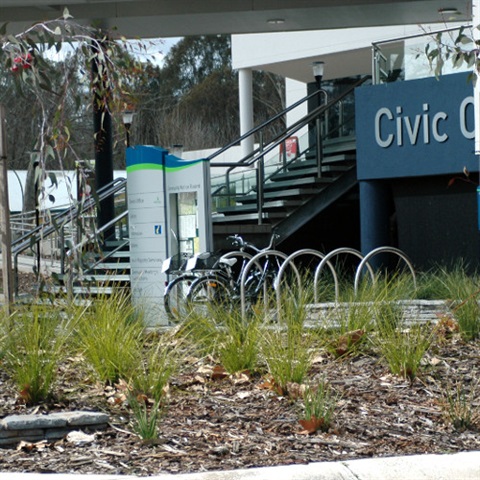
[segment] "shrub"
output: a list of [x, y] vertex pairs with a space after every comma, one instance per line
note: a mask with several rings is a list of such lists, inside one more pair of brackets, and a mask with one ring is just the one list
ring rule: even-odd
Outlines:
[[310, 336], [303, 331], [307, 313], [306, 306], [307, 291], [298, 295], [291, 296], [291, 292], [286, 294], [282, 298], [281, 324], [278, 328], [264, 331], [262, 343], [262, 352], [269, 372], [278, 390], [283, 393], [287, 393], [287, 387], [290, 382], [297, 383], [302, 383], [311, 366], [312, 356], [311, 348], [312, 344]]
[[112, 296], [96, 299], [76, 322], [76, 332], [80, 347], [85, 357], [94, 370], [101, 381], [113, 383], [117, 382], [120, 378], [129, 379], [136, 370], [141, 361], [141, 357], [143, 341], [143, 328], [142, 318], [136, 314], [128, 294], [116, 291]]
[[433, 338], [433, 333], [431, 327], [424, 325], [414, 325], [408, 326], [404, 324], [402, 313], [399, 308], [393, 305], [388, 308], [384, 306], [377, 314], [377, 333], [374, 337], [374, 342], [387, 362], [391, 373], [401, 376], [408, 379], [412, 382], [416, 377], [422, 361], [432, 342]]
[[161, 402], [155, 401], [152, 405], [148, 406], [148, 400], [142, 396], [128, 395], [128, 402], [131, 408], [133, 414], [132, 425], [134, 431], [143, 441], [151, 441], [158, 438], [158, 425], [162, 412]]
[[34, 404], [47, 399], [53, 395], [53, 389], [56, 378], [58, 366], [64, 351], [64, 346], [70, 330], [67, 324], [55, 310], [41, 306], [32, 306], [27, 310], [22, 310], [15, 312], [10, 320], [10, 325], [5, 331], [6, 365], [12, 376], [23, 399], [29, 404]]
[[455, 386], [447, 388], [443, 395], [442, 404], [442, 408], [445, 420], [453, 426], [456, 431], [463, 431], [479, 425], [480, 419], [480, 410], [476, 401], [478, 394], [478, 381], [469, 394], [461, 385], [457, 384]]
[[166, 332], [153, 338], [148, 338], [143, 347], [143, 357], [136, 366], [130, 381], [134, 391], [145, 395], [157, 402], [161, 402], [165, 394], [165, 390], [172, 375], [177, 371], [179, 362], [179, 349], [171, 335]]

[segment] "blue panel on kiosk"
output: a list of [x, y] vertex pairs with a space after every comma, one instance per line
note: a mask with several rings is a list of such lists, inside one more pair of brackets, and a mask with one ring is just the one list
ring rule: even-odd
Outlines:
[[470, 172], [479, 171], [474, 150], [474, 124], [473, 85], [468, 76], [468, 72], [442, 76], [438, 79], [430, 78], [362, 87], [357, 88], [355, 94], [357, 152], [357, 175], [359, 180], [437, 175], [461, 173], [465, 166]]
[[152, 146], [136, 146], [127, 148], [126, 153], [126, 160], [127, 172], [138, 168], [150, 166], [153, 168], [163, 167], [164, 163], [164, 158], [168, 151], [164, 148]]
[[180, 171], [184, 169], [198, 164], [207, 160], [203, 158], [192, 160], [186, 160], [170, 154], [165, 156], [165, 167], [168, 172], [175, 172]]

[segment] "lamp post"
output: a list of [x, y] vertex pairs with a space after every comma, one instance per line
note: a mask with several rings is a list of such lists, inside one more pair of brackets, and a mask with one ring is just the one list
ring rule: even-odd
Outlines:
[[317, 61], [312, 63], [313, 74], [316, 81], [317, 89], [320, 90], [321, 88], [321, 84], [324, 73], [325, 62], [323, 61]]
[[134, 111], [132, 110], [125, 110], [123, 113], [123, 123], [125, 128], [126, 136], [126, 147], [130, 147], [130, 130], [133, 120], [134, 115]]
[[[315, 120], [315, 133], [317, 177], [320, 178], [322, 175], [323, 151], [323, 147], [321, 125], [320, 113]], [[317, 61], [312, 63], [313, 74], [316, 82], [317, 92], [317, 109], [321, 106], [320, 94], [324, 94], [326, 102], [327, 96], [326, 91], [321, 88], [321, 84], [324, 73], [325, 62], [321, 61]]]

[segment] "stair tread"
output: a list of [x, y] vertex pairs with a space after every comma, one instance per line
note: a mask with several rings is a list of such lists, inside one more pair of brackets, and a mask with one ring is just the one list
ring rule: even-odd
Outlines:
[[[225, 223], [247, 221], [258, 221], [259, 216], [257, 212], [252, 213], [247, 213], [235, 215], [236, 214], [230, 214], [225, 216], [219, 215], [212, 218], [212, 223]], [[276, 220], [286, 218], [287, 214], [284, 212], [264, 212], [262, 216], [263, 220], [274, 219]]]
[[130, 262], [102, 262], [90, 268], [93, 270], [112, 270], [116, 271], [121, 270], [126, 270], [130, 269]]
[[[280, 192], [276, 191], [267, 191], [263, 194], [266, 199], [270, 198], [287, 197], [293, 197], [310, 196], [318, 193], [323, 189], [307, 188], [291, 188], [293, 189], [284, 190]], [[237, 197], [237, 202], [242, 203], [247, 203], [256, 202], [257, 198], [255, 194], [242, 197]]]
[[[264, 202], [264, 209], [287, 209], [294, 208], [300, 206], [303, 202], [299, 200], [275, 200], [277, 201]], [[217, 208], [217, 213], [241, 212], [245, 213], [247, 212], [256, 211], [256, 203], [242, 204], [226, 207]]]
[[[281, 181], [285, 181], [290, 179], [301, 178], [305, 178], [311, 176], [315, 176], [317, 173], [317, 166], [308, 166], [304, 168], [297, 168], [283, 172], [276, 173], [271, 179], [274, 182]], [[338, 165], [336, 166], [327, 166], [322, 168], [322, 175], [325, 175], [324, 179], [325, 178], [335, 179], [335, 177], [349, 170], [353, 166], [345, 165]]]
[[[344, 154], [338, 154], [329, 156], [325, 156], [322, 161], [322, 167], [325, 168], [329, 166], [331, 167], [335, 165], [353, 162], [356, 160], [356, 154], [350, 153]], [[300, 168], [316, 167], [316, 163], [317, 161], [313, 153], [305, 158], [307, 159], [301, 159], [289, 165], [288, 170], [294, 170]]]
[[[103, 283], [117, 281], [130, 281], [130, 274], [92, 274], [86, 273], [88, 274], [79, 275], [75, 278], [75, 282]], [[58, 280], [63, 281], [68, 275], [66, 274], [64, 275], [58, 275]]]
[[111, 255], [110, 253], [107, 258], [109, 259], [120, 258], [126, 258], [130, 256], [130, 251], [128, 250], [120, 250], [115, 252], [114, 251]]
[[319, 177], [308, 176], [304, 177], [300, 177], [284, 180], [278, 180], [269, 182], [264, 184], [264, 191], [276, 191], [285, 189], [289, 189], [293, 187], [311, 186], [327, 184], [333, 181], [333, 177]]
[[120, 274], [116, 273], [112, 274], [107, 273], [105, 274], [99, 274], [95, 273], [93, 274], [87, 273], [78, 277], [80, 281], [84, 280], [85, 281], [99, 282], [112, 281], [130, 281], [130, 274]]
[[[73, 295], [90, 295], [95, 294], [110, 295], [122, 287], [114, 286], [73, 286], [72, 291]], [[57, 294], [68, 294], [68, 288], [65, 286], [58, 285], [50, 287], [50, 292]]]

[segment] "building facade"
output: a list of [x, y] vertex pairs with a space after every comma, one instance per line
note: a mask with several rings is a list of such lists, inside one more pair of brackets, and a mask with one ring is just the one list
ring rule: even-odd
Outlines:
[[[320, 222], [334, 223], [336, 234], [323, 242], [329, 249], [346, 246], [358, 247], [365, 253], [379, 246], [390, 245], [400, 248], [410, 257], [416, 267], [426, 269], [435, 265], [446, 265], [462, 260], [473, 268], [479, 266], [480, 254], [477, 191], [479, 167], [475, 147], [473, 84], [467, 72], [446, 65], [442, 74], [436, 78], [424, 52], [426, 44], [433, 41], [436, 27], [403, 26], [394, 28], [358, 29], [331, 31], [276, 34], [275, 38], [258, 35], [234, 37], [233, 44], [234, 67], [241, 69], [260, 68], [284, 75], [287, 79], [287, 104], [315, 87], [310, 69], [313, 61], [325, 61], [324, 85], [327, 89], [342, 78], [372, 74], [373, 84], [357, 88], [355, 99], [355, 126], [358, 190], [358, 206], [345, 211], [342, 215], [323, 213], [304, 229], [303, 236], [313, 236], [320, 228]], [[447, 42], [453, 39], [459, 25], [449, 25], [443, 35]], [[258, 52], [247, 60], [249, 50]], [[260, 41], [265, 48], [253, 48]]]

